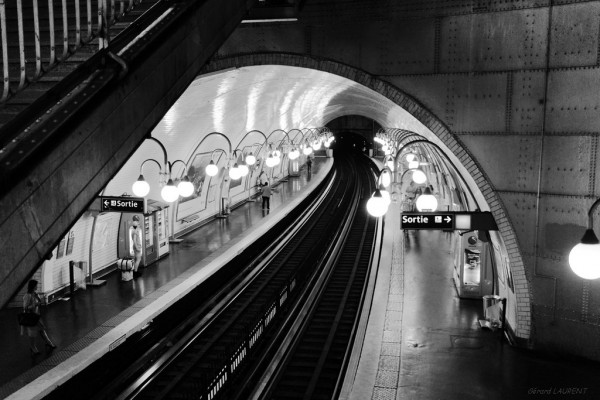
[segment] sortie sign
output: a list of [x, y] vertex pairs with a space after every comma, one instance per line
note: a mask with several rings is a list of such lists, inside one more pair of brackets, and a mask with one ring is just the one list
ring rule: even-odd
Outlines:
[[451, 213], [439, 213], [402, 213], [401, 220], [401, 229], [429, 229], [452, 230], [454, 229], [455, 216]]
[[101, 196], [101, 212], [106, 212], [110, 211], [115, 212], [125, 212], [144, 213], [144, 198], [122, 197], [109, 197]]

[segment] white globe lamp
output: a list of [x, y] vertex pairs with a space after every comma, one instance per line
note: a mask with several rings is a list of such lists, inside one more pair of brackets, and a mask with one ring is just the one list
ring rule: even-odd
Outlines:
[[389, 172], [390, 171], [384, 170], [381, 174], [381, 181], [382, 185], [386, 188], [390, 186], [391, 182], [391, 176]]
[[412, 179], [415, 183], [420, 184], [424, 184], [427, 180], [426, 174], [421, 170], [419, 169], [414, 169], [412, 175]]
[[271, 167], [271, 168], [275, 166], [276, 164], [276, 162], [272, 154], [270, 153], [265, 162], [267, 166], [267, 167]]
[[247, 165], [246, 164], [242, 164], [238, 166], [241, 176], [243, 177], [247, 176], [249, 173], [249, 169]]
[[406, 155], [405, 160], [410, 163], [411, 162], [416, 160], [417, 158], [416, 154], [410, 153]]
[[408, 162], [408, 168], [411, 169], [417, 169], [419, 166], [419, 161], [415, 160]]
[[367, 202], [366, 207], [369, 214], [375, 217], [380, 217], [384, 215], [387, 211], [387, 207], [385, 201], [382, 196], [381, 192], [378, 188], [373, 194], [371, 198]]
[[209, 164], [205, 167], [205, 171], [207, 175], [213, 177], [217, 175], [218, 171], [218, 167], [215, 165], [213, 160], [211, 160]]
[[312, 147], [308, 146], [306, 146], [305, 148], [304, 146], [303, 153], [305, 155], [310, 155], [312, 152]]
[[254, 165], [256, 162], [256, 158], [253, 154], [252, 152], [247, 155], [245, 159], [247, 165], [250, 166]]
[[137, 181], [133, 183], [132, 188], [133, 193], [138, 197], [144, 197], [148, 194], [150, 190], [150, 186], [149, 185], [145, 180], [142, 174], [140, 174]]
[[569, 254], [569, 265], [575, 274], [584, 279], [592, 280], [600, 278], [600, 243], [593, 230], [594, 229], [587, 229], [580, 243], [573, 247]]
[[194, 191], [194, 186], [190, 180], [189, 179], [187, 175], [179, 182], [177, 186], [178, 194], [183, 197], [187, 197], [191, 196]]
[[229, 175], [232, 180], [239, 180], [241, 177], [241, 171], [240, 171], [237, 163], [235, 163], [231, 169], [229, 171]]
[[423, 194], [419, 196], [416, 200], [416, 206], [419, 212], [433, 212], [437, 210], [438, 203], [437, 200], [429, 188], [426, 188]]
[[165, 201], [169, 203], [173, 202], [177, 200], [179, 196], [179, 193], [177, 188], [174, 184], [172, 180], [173, 179], [169, 179], [166, 185], [162, 188], [161, 192], [161, 196]]

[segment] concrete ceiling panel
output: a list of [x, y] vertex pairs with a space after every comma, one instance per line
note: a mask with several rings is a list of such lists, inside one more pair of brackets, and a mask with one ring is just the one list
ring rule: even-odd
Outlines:
[[549, 75], [546, 132], [562, 132], [592, 132], [597, 134], [600, 121], [599, 117], [600, 99], [598, 95], [600, 91], [600, 75], [597, 68], [559, 70], [551, 71]]
[[575, 4], [553, 7], [552, 22], [550, 61], [550, 67], [557, 67], [596, 66], [598, 57], [598, 44], [600, 3], [596, 2], [587, 2], [584, 4]]
[[539, 160], [539, 138], [519, 136], [483, 135], [465, 135], [460, 138], [482, 167], [493, 185], [497, 190], [504, 191], [533, 192], [537, 187], [537, 164]]
[[530, 133], [539, 134], [542, 130], [543, 106], [545, 75], [543, 71], [521, 71], [510, 73], [509, 78], [508, 94], [510, 104], [509, 127], [510, 133]]
[[464, 15], [444, 18], [441, 27], [440, 42], [440, 72], [473, 71], [494, 71], [521, 68], [539, 68], [545, 66], [545, 57], [547, 22], [547, 9], [526, 9], [500, 13], [485, 13]]
[[577, 195], [584, 196], [593, 193], [594, 178], [597, 167], [596, 159], [598, 155], [591, 151], [597, 151], [593, 144], [597, 139], [590, 136], [546, 136], [544, 146], [542, 192], [548, 193]]
[[252, 52], [270, 52], [275, 51], [282, 52], [301, 53], [305, 51], [306, 47], [305, 34], [303, 25], [291, 23], [268, 26], [258, 26], [251, 24], [243, 24], [237, 29], [233, 33], [221, 47], [218, 52], [218, 56], [225, 56], [233, 52], [237, 53]]

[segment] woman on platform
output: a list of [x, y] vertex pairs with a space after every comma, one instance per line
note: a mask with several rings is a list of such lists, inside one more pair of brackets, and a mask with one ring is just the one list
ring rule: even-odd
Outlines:
[[[56, 345], [51, 340], [40, 317], [34, 326], [21, 326], [21, 335], [24, 335], [26, 330], [30, 343], [30, 349], [33, 355], [40, 353], [36, 345], [36, 335], [39, 333], [46, 342], [46, 346], [52, 349], [56, 348]], [[40, 311], [41, 299], [36, 291], [37, 289], [38, 282], [32, 279], [28, 283], [27, 292], [23, 297], [23, 308], [25, 313], [34, 313], [40, 316]]]

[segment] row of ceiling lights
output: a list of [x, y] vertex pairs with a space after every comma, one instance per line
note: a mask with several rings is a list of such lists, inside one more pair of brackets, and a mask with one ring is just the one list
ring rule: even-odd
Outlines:
[[[172, 166], [179, 162], [187, 166], [183, 161], [177, 160], [173, 163], [166, 161], [166, 151], [161, 143], [157, 139], [151, 138], [155, 141], [158, 142], [163, 150], [165, 157], [165, 167], [168, 178], [167, 182], [163, 187], [161, 191], [161, 196], [165, 201], [170, 203], [175, 201], [180, 197], [188, 197], [192, 195], [195, 189], [187, 174], [175, 185], [171, 176]], [[244, 158], [241, 150], [236, 149], [231, 156], [233, 163], [228, 172], [229, 177], [233, 180], [238, 180], [248, 175], [250, 168], [256, 164], [258, 160], [251, 151]], [[287, 155], [290, 160], [296, 160], [300, 155], [300, 149], [306, 157], [314, 151], [320, 150], [322, 145], [328, 148], [334, 139], [332, 135], [326, 134], [311, 141], [310, 146], [306, 141], [298, 148], [294, 146]], [[162, 172], [161, 164], [153, 159], [147, 159], [140, 165], [140, 174], [137, 181], [133, 182], [132, 189], [135, 196], [144, 197], [150, 192], [150, 186], [141, 172], [144, 164], [149, 161], [157, 163]], [[269, 145], [270, 148], [268, 156], [265, 161], [266, 166], [270, 168], [277, 166], [281, 163], [282, 152], [278, 149], [274, 149]], [[205, 168], [206, 176], [213, 177], [218, 174], [219, 168], [211, 158], [210, 162]], [[238, 152], [242, 153], [241, 161], [238, 164], [236, 155]]]
[[[573, 247], [568, 256], [569, 265], [576, 275], [585, 279], [591, 280], [600, 278], [600, 242], [593, 229], [593, 215], [595, 210], [600, 204], [600, 198], [590, 208], [588, 215], [588, 227], [579, 243]], [[390, 196], [386, 189], [382, 188], [376, 190], [367, 204], [367, 209], [370, 214], [376, 217], [382, 216], [386, 213], [390, 203]], [[394, 150], [393, 144], [386, 140], [378, 137], [374, 140], [381, 144], [386, 156], [385, 162], [386, 166], [380, 173], [379, 179], [383, 185], [387, 189], [390, 181], [389, 176], [394, 172], [394, 159], [391, 155]], [[437, 207], [437, 201], [427, 186], [422, 195], [416, 199], [416, 206], [419, 211], [435, 211]], [[426, 176], [419, 168], [418, 156], [410, 152], [405, 158], [409, 170], [413, 170], [413, 181], [418, 184], [425, 184]]]

